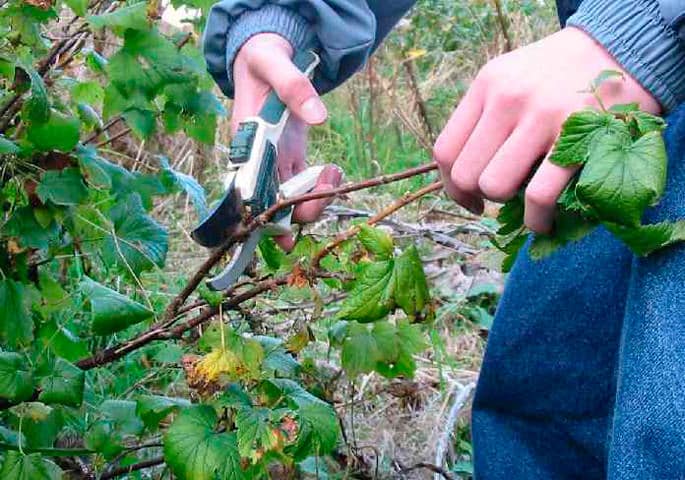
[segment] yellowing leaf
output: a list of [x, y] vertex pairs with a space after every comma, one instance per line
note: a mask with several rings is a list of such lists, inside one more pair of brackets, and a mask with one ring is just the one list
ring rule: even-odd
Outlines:
[[419, 58], [424, 56], [428, 53], [426, 49], [419, 48], [415, 48], [407, 51], [406, 59], [411, 60]]

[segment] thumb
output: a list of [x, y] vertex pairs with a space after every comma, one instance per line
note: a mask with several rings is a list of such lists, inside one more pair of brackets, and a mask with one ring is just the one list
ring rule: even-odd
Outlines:
[[323, 123], [327, 117], [327, 110], [325, 106], [308, 77], [295, 66], [290, 58], [285, 52], [277, 50], [277, 54], [264, 52], [251, 56], [251, 62], [250, 67], [253, 72], [273, 88], [279, 97], [293, 114], [309, 125], [317, 125]]

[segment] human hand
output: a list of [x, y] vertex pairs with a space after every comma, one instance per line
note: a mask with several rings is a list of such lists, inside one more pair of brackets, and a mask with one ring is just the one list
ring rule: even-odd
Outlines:
[[[257, 115], [271, 90], [275, 90], [281, 100], [285, 103], [292, 113], [286, 125], [278, 146], [278, 169], [281, 183], [306, 169], [306, 141], [309, 126], [323, 123], [327, 118], [327, 110], [307, 76], [300, 72], [292, 62], [293, 50], [289, 42], [277, 34], [265, 33], [254, 36], [243, 45], [237, 55], [233, 67], [233, 73], [235, 92], [231, 122], [231, 127], [233, 134], [237, 130], [239, 123], [249, 116]], [[328, 203], [327, 198], [298, 204], [293, 213], [293, 220], [299, 222], [310, 222], [316, 219]], [[338, 186], [342, 180], [342, 171], [336, 165], [326, 165], [317, 182], [314, 191], [326, 190]], [[290, 250], [295, 243], [291, 235], [276, 238], [277, 243], [286, 250]]]
[[[474, 213], [482, 213], [484, 198], [499, 202], [507, 201], [515, 196], [526, 180], [531, 178], [525, 190], [525, 225], [535, 232], [548, 233], [552, 230], [557, 199], [578, 168], [558, 167], [546, 158], [533, 173], [539, 159], [546, 156], [552, 148], [564, 121], [571, 113], [589, 106], [598, 106], [593, 94], [582, 93], [602, 70], [624, 71], [614, 58], [582, 30], [568, 27], [535, 43], [493, 59], [482, 68], [435, 143], [433, 155], [439, 166], [447, 193], [459, 203]], [[637, 102], [642, 110], [656, 114], [661, 110], [660, 104], [635, 80], [626, 73], [624, 79], [612, 79], [602, 84], [599, 92], [606, 106]]]

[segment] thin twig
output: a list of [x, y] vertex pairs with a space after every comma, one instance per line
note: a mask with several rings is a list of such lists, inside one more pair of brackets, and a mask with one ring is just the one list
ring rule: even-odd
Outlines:
[[431, 471], [435, 473], [435, 475], [438, 479], [441, 477], [447, 480], [454, 480], [454, 476], [443, 468], [436, 465], [424, 462], [420, 462], [408, 467], [401, 467], [398, 474], [403, 475], [411, 472], [417, 470], [423, 469]]
[[[240, 228], [220, 247], [216, 249], [191, 277], [181, 291], [170, 303], [164, 313], [161, 320], [134, 338], [97, 352], [93, 355], [76, 363], [79, 368], [86, 370], [110, 363], [154, 341], [171, 338], [179, 338], [187, 331], [213, 318], [217, 313], [218, 307], [206, 308], [196, 316], [172, 328], [177, 320], [178, 310], [199, 285], [212, 268], [218, 263], [231, 245], [248, 235], [251, 231], [268, 222], [275, 213], [283, 208], [313, 199], [332, 197], [346, 193], [392, 182], [429, 172], [438, 167], [434, 162], [426, 165], [390, 175], [386, 175], [324, 191], [315, 192], [280, 201], [257, 218], [252, 220], [246, 227]], [[266, 291], [287, 283], [289, 276], [267, 279], [257, 283], [252, 289], [235, 295], [235, 287], [227, 291], [223, 307], [227, 309], [235, 308], [242, 303]], [[441, 182], [436, 182], [412, 194], [407, 195], [369, 220], [372, 224], [384, 218], [417, 199], [441, 188]], [[315, 261], [313, 270], [318, 270]]]
[[[452, 395], [454, 395], [454, 399], [447, 418], [445, 430], [440, 438], [436, 449], [435, 464], [439, 466], [443, 465], [448, 445], [458, 417], [461, 410], [468, 399], [472, 391], [475, 387], [475, 383], [472, 382], [465, 386], [461, 386], [457, 383], [452, 390]], [[440, 480], [439, 472], [435, 473], [434, 480]]]
[[[442, 182], [438, 181], [420, 189], [417, 191], [404, 196], [369, 219], [365, 224], [372, 225], [379, 222], [409, 204], [428, 194], [442, 189]], [[359, 233], [361, 226], [355, 225], [346, 231], [338, 235], [335, 239], [323, 247], [315, 256], [312, 261], [312, 265], [317, 268], [323, 258], [329, 254], [348, 239]]]
[[513, 43], [509, 29], [507, 20], [502, 8], [501, 0], [493, 0], [494, 5], [496, 10], [497, 17], [505, 42], [506, 52], [509, 52], [513, 50]]
[[143, 461], [130, 465], [118, 468], [104, 474], [100, 478], [100, 480], [107, 480], [115, 478], [121, 476], [140, 470], [164, 464], [164, 457], [160, 456], [152, 459]]

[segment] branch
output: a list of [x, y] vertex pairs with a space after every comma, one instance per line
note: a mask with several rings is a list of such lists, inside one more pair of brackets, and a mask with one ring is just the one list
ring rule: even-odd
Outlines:
[[199, 285], [213, 267], [221, 260], [223, 256], [234, 243], [247, 237], [252, 231], [268, 222], [280, 210], [297, 204], [312, 200], [326, 198], [333, 198], [351, 192], [391, 183], [423, 174], [437, 169], [437, 165], [434, 161], [424, 166], [413, 168], [393, 174], [381, 176], [360, 182], [347, 184], [336, 188], [315, 192], [280, 200], [258, 217], [252, 220], [246, 227], [238, 229], [223, 245], [214, 250], [210, 256], [199, 268], [179, 294], [173, 299], [167, 308], [163, 317], [162, 323], [172, 322], [181, 306]]
[[[187, 331], [213, 318], [218, 312], [218, 307], [208, 307], [191, 319], [171, 328], [176, 323], [179, 310], [184, 303], [197, 288], [213, 267], [220, 262], [224, 255], [234, 243], [243, 239], [252, 231], [268, 222], [276, 212], [284, 208], [307, 201], [315, 199], [336, 197], [342, 194], [386, 184], [419, 175], [437, 169], [435, 162], [394, 174], [386, 175], [324, 191], [314, 192], [281, 200], [247, 225], [236, 230], [223, 245], [214, 250], [209, 257], [190, 278], [184, 287], [168, 305], [160, 321], [151, 326], [148, 330], [131, 339], [100, 351], [89, 357], [79, 361], [75, 364], [84, 371], [110, 363], [154, 341], [173, 338], [179, 338]], [[289, 276], [269, 278], [256, 283], [254, 287], [234, 296], [238, 284], [225, 292], [227, 299], [223, 304], [224, 309], [232, 309], [264, 292], [287, 283]], [[412, 194], [407, 195], [368, 221], [372, 224], [393, 213], [404, 206], [426, 194], [441, 189], [441, 182], [436, 182]], [[316, 255], [323, 257], [325, 253], [320, 252]], [[318, 263], [314, 261], [315, 270]]]
[[502, 7], [501, 0], [493, 0], [494, 5], [496, 10], [496, 15], [502, 31], [503, 36], [505, 40], [505, 51], [509, 52], [513, 50], [513, 43], [510, 32], [508, 27], [508, 23], [503, 11]]
[[[442, 189], [442, 181], [437, 181], [413, 193], [407, 194], [369, 219], [366, 223], [368, 225], [374, 225], [407, 205], [428, 194], [438, 190]], [[328, 243], [324, 248], [317, 253], [312, 262], [313, 268], [318, 268], [321, 260], [344, 242], [355, 235], [360, 232], [360, 226], [355, 225], [335, 238], [332, 242]]]
[[104, 474], [100, 478], [100, 480], [107, 480], [132, 473], [132, 472], [160, 465], [165, 462], [164, 457], [160, 456], [152, 459], [143, 461], [130, 465], [118, 468]]
[[421, 469], [425, 469], [434, 472], [436, 476], [440, 476], [447, 480], [455, 480], [452, 474], [441, 467], [428, 463], [424, 462], [420, 462], [408, 467], [401, 467], [398, 473], [401, 474], [405, 474], [417, 470]]
[[0, 442], [0, 450], [7, 450], [22, 451], [27, 454], [34, 453], [39, 453], [47, 456], [56, 457], [63, 457], [87, 455], [97, 453], [93, 451], [85, 448], [28, 448], [24, 446], [20, 449], [19, 446], [10, 443]]

